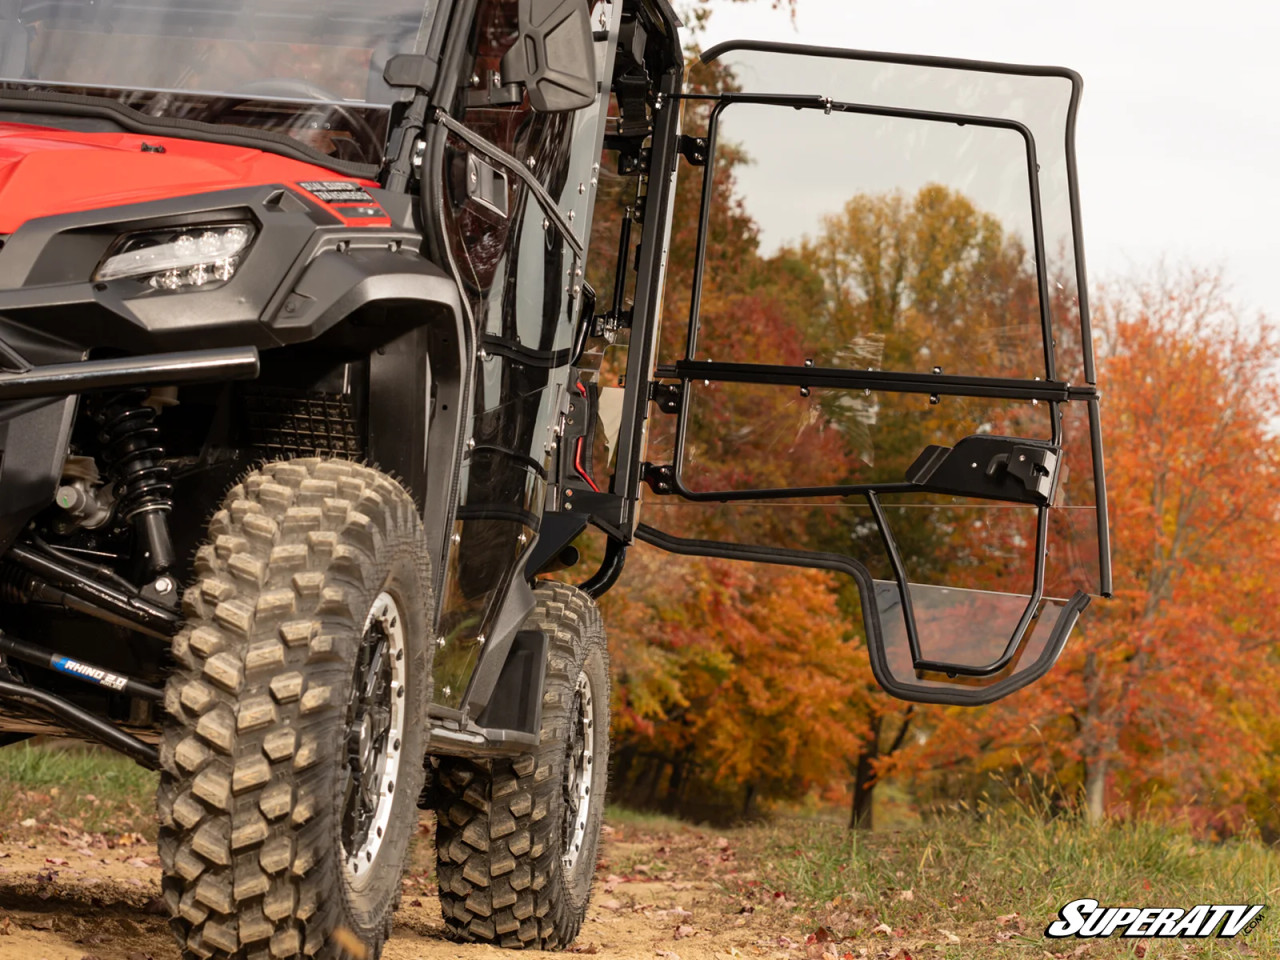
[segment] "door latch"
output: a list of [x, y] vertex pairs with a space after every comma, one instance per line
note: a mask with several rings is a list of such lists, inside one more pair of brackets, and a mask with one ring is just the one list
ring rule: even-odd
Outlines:
[[964, 438], [953, 448], [935, 445], [927, 447], [907, 471], [906, 479], [923, 490], [962, 497], [1047, 505], [1054, 494], [1061, 457], [1061, 449], [1051, 444], [1022, 439], [981, 435]]

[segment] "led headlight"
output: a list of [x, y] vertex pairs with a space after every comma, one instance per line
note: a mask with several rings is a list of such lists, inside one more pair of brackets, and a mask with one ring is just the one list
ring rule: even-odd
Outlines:
[[253, 240], [256, 230], [253, 224], [246, 222], [144, 232], [128, 235], [120, 239], [96, 269], [93, 279], [98, 282], [126, 278], [136, 278], [156, 289], [175, 290], [227, 281], [234, 276], [243, 254]]

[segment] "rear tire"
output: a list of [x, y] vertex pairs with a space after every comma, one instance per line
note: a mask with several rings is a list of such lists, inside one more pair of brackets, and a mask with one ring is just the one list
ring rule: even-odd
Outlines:
[[455, 940], [487, 942], [510, 948], [560, 949], [571, 945], [585, 917], [595, 871], [607, 781], [610, 684], [605, 636], [597, 607], [588, 595], [568, 585], [544, 583], [537, 588], [538, 603], [527, 624], [542, 630], [549, 640], [540, 745], [534, 753], [511, 760], [476, 761], [441, 757], [435, 770], [432, 794], [437, 814], [437, 870], [440, 900], [448, 934]]
[[187, 625], [174, 641], [175, 670], [165, 690], [169, 722], [161, 752], [162, 772], [158, 798], [164, 891], [185, 956], [222, 958], [377, 955], [391, 928], [410, 840], [417, 827], [430, 690], [429, 626], [432, 607], [430, 568], [422, 527], [411, 497], [398, 483], [375, 470], [342, 461], [299, 460], [266, 465], [231, 490], [210, 524], [209, 542], [196, 554], [196, 583], [183, 595]]

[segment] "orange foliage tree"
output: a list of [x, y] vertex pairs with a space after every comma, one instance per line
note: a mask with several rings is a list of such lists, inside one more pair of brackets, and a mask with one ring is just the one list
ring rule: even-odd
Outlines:
[[899, 759], [899, 770], [934, 774], [932, 782], [1015, 765], [1030, 767], [1068, 793], [1081, 789], [1090, 819], [1138, 807], [1177, 810], [1208, 826], [1231, 829], [1253, 808], [1264, 785], [1276, 735], [1271, 709], [1280, 676], [1273, 622], [1280, 586], [1273, 574], [1280, 552], [1274, 533], [1280, 516], [1280, 446], [1275, 435], [1280, 399], [1275, 367], [1278, 331], [1266, 318], [1245, 318], [1228, 302], [1218, 275], [1192, 271], [1110, 290], [1097, 313], [1116, 577], [1116, 598], [1091, 608], [1054, 671], [1036, 686], [981, 712], [933, 711], [927, 720], [928, 738]]

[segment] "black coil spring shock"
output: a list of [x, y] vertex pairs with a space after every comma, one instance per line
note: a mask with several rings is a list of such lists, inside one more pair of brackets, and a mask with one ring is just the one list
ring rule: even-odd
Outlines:
[[109, 406], [102, 417], [99, 437], [105, 462], [115, 480], [118, 515], [133, 526], [144, 550], [143, 569], [148, 576], [157, 576], [173, 566], [174, 554], [167, 518], [173, 507], [173, 486], [169, 468], [162, 463], [166, 452], [159, 442], [159, 429], [156, 425], [157, 410], [140, 402], [145, 395], [133, 394]]

